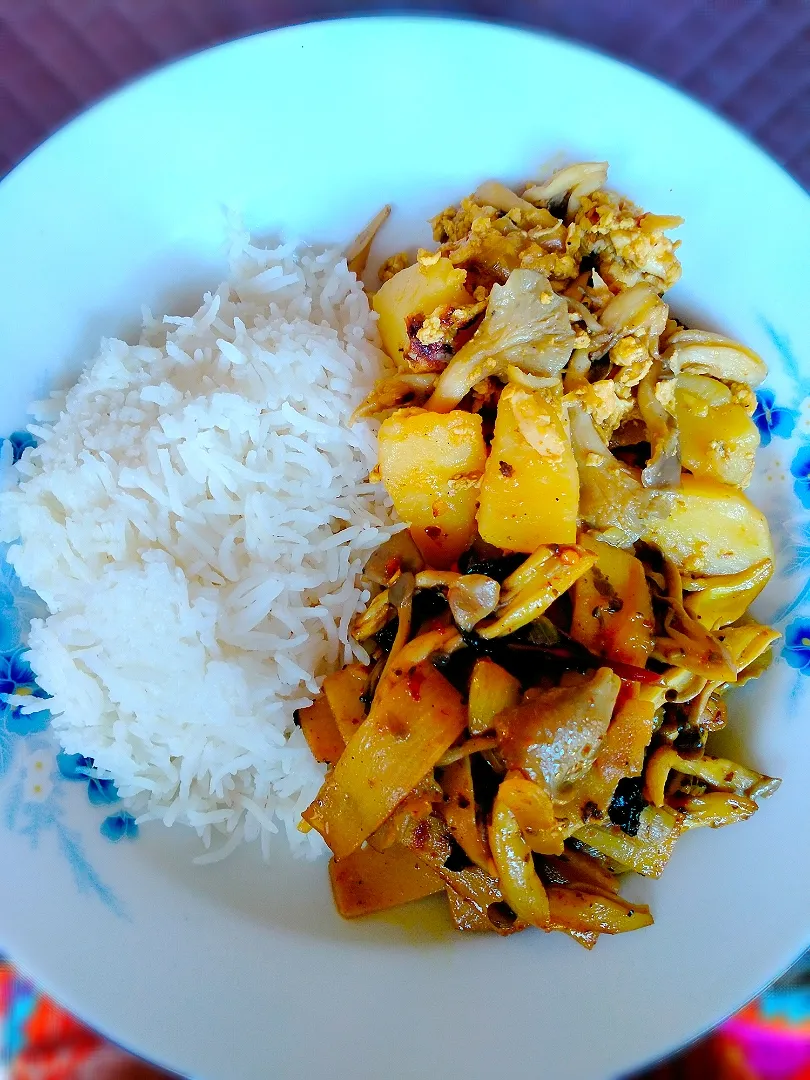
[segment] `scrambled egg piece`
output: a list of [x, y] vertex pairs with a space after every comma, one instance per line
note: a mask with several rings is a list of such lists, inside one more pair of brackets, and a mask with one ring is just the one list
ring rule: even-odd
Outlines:
[[469, 197], [457, 207], [450, 207], [432, 220], [435, 239], [443, 244], [441, 252], [452, 260], [455, 265], [469, 265], [489, 274], [493, 280], [503, 283], [511, 271], [520, 267], [539, 271], [556, 282], [573, 280], [579, 272], [579, 257], [577, 247], [570, 242], [571, 227], [556, 219], [542, 208], [531, 212], [518, 207], [505, 214], [491, 206], [479, 204]]
[[573, 281], [578, 275], [580, 267], [580, 254], [578, 242], [570, 226], [566, 227], [562, 221], [555, 229], [535, 230], [530, 235], [530, 242], [521, 254], [521, 267], [540, 271], [552, 280], [563, 282]]
[[[434, 239], [440, 243], [455, 243], [464, 239], [471, 231], [476, 223], [482, 220], [486, 223], [484, 229], [497, 217], [499, 212], [492, 207], [483, 207], [470, 197], [463, 199], [458, 207], [452, 206], [447, 208], [431, 220]], [[483, 227], [479, 225], [479, 230]]]
[[588, 196], [583, 196], [580, 207], [574, 217], [571, 241], [577, 245], [582, 256], [597, 255], [600, 274], [609, 284], [626, 288], [644, 280], [661, 292], [671, 287], [680, 277], [681, 269], [675, 253], [678, 244], [667, 237], [653, 215], [646, 214], [629, 201], [605, 191], [597, 191]]
[[675, 393], [677, 384], [675, 378], [666, 378], [658, 381], [655, 386], [655, 396], [666, 411], [674, 415], [676, 406]]
[[631, 388], [637, 386], [650, 370], [653, 361], [646, 346], [633, 335], [628, 335], [620, 340], [610, 351], [610, 361], [620, 369], [614, 376], [618, 391], [621, 396], [627, 396]]
[[635, 400], [631, 397], [625, 398], [620, 395], [612, 378], [596, 381], [580, 387], [565, 396], [565, 401], [570, 403], [576, 401], [580, 402], [586, 408], [603, 440], [607, 442], [615, 430], [619, 427], [635, 408]]
[[541, 208], [532, 213], [519, 206], [505, 213], [492, 206], [479, 203], [472, 197], [464, 198], [458, 207], [448, 207], [432, 220], [434, 238], [442, 245], [441, 253], [451, 258], [455, 265], [468, 265], [500, 282], [505, 281], [511, 271], [519, 267], [543, 272], [557, 286], [577, 279], [583, 258], [593, 255], [597, 260], [599, 273], [594, 272], [594, 281], [604, 289], [605, 285], [626, 288], [641, 281], [649, 282], [659, 293], [670, 287], [680, 277], [680, 265], [675, 255], [676, 244], [665, 235], [664, 228], [671, 226], [678, 220], [645, 213], [626, 199], [601, 190], [582, 197], [574, 218], [566, 224]]
[[732, 393], [732, 397], [735, 403], [743, 407], [750, 417], [755, 412], [758, 404], [755, 392], [747, 385], [743, 383], [733, 382], [728, 382], [727, 384]]
[[380, 282], [383, 283], [396, 275], [400, 270], [404, 269], [412, 264], [413, 258], [407, 252], [403, 251], [393, 255], [383, 262], [379, 270], [378, 275]]

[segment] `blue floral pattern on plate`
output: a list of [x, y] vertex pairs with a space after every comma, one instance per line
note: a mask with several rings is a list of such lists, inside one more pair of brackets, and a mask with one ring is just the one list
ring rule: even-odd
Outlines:
[[110, 841], [116, 843], [123, 839], [137, 839], [139, 828], [136, 820], [132, 814], [127, 811], [121, 811], [118, 813], [107, 817], [101, 825], [101, 832]]
[[801, 618], [793, 621], [785, 628], [785, 639], [782, 654], [788, 664], [795, 669], [806, 675], [810, 675], [810, 618]]
[[794, 410], [781, 406], [777, 406], [774, 392], [766, 388], [757, 392], [757, 405], [753, 415], [753, 419], [759, 431], [761, 446], [765, 447], [770, 445], [773, 436], [788, 439], [792, 436], [799, 414]]
[[[784, 510], [784, 539], [777, 554], [776, 581], [790, 597], [771, 617], [772, 624], [783, 633], [780, 655], [790, 668], [797, 672], [794, 697], [810, 685], [810, 665], [810, 384], [810, 367], [801, 364], [789, 338], [763, 318], [760, 323], [778, 354], [780, 365], [771, 364], [783, 377], [784, 399], [768, 389], [759, 389], [754, 419], [760, 431], [762, 446], [768, 448], [774, 435], [787, 441], [790, 458], [789, 476], [792, 480], [792, 493], [795, 497]], [[782, 468], [781, 457], [776, 465]]]
[[[113, 912], [124, 917], [126, 910], [90, 863], [80, 833], [66, 825], [65, 799], [70, 782], [84, 782], [89, 803], [95, 806], [110, 807], [121, 800], [113, 781], [97, 774], [90, 759], [61, 753], [48, 729], [51, 717], [46, 706], [31, 712], [24, 707], [28, 698], [46, 699], [25, 656], [27, 635], [32, 618], [44, 618], [48, 612], [40, 598], [22, 586], [5, 558], [6, 547], [0, 546], [0, 777], [10, 775], [10, 784], [0, 811], [0, 819], [10, 831], [26, 838], [32, 847], [38, 847], [47, 836], [57, 846], [69, 864], [79, 891], [92, 892]], [[137, 837], [137, 823], [129, 812], [111, 814], [99, 824], [101, 835], [113, 841]], [[11, 438], [16, 461], [30, 442], [17, 435]]]
[[794, 492], [801, 503], [806, 509], [810, 509], [810, 444], [800, 446], [791, 464], [791, 473], [794, 478]]

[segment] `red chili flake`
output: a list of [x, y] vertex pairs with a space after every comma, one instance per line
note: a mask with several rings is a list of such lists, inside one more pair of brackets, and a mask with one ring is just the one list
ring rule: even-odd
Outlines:
[[388, 579], [392, 578], [401, 568], [400, 559], [394, 556], [388, 560], [385, 565], [385, 574]]
[[426, 820], [422, 820], [414, 828], [412, 839], [412, 846], [417, 849], [423, 849], [429, 837], [429, 827]]
[[606, 660], [605, 662], [621, 679], [636, 682], [652, 685], [663, 685], [661, 677], [658, 673], [632, 665], [618, 661]]

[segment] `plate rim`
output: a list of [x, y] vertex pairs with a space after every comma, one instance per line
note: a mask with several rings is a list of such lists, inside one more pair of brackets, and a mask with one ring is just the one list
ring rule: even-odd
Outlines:
[[[662, 86], [693, 109], [697, 108], [715, 124], [719, 124], [757, 156], [781, 174], [810, 205], [810, 196], [793, 176], [749, 135], [730, 121], [666, 80], [600, 50], [549, 32], [498, 20], [470, 17], [459, 18], [438, 13], [405, 15], [382, 13], [317, 19], [245, 34], [222, 43], [201, 49], [161, 64], [109, 92], [63, 123], [21, 159], [0, 181], [0, 203], [10, 182], [17, 183], [31, 165], [47, 154], [52, 145], [70, 137], [79, 126], [92, 120], [97, 113], [115, 106], [119, 99], [139, 92], [144, 85], [163, 78], [182, 67], [198, 63], [210, 54], [234, 50], [251, 40], [297, 34], [330, 24], [410, 24], [477, 25], [546, 41], [552, 47], [587, 56], [595, 56], [612, 67], [632, 72], [635, 77]], [[58, 1000], [66, 1000], [70, 998], [52, 985], [48, 976], [28, 967], [23, 959], [21, 967], [32, 971], [38, 983]], [[693, 1037], [693, 1041], [712, 1028], [718, 1021], [712, 1021]], [[810, 917], [809, 915], [805, 942], [810, 946]], [[108, 1031], [94, 1019], [92, 1023], [97, 1030]], [[108, 1036], [120, 1045], [120, 1039], [108, 1032]], [[661, 1057], [667, 1056], [675, 1046], [662, 1052]], [[787, 961], [781, 970], [787, 970], [793, 961]], [[163, 1062], [167, 1068], [173, 1068], [169, 1062]], [[761, 991], [761, 987], [748, 1000]]]

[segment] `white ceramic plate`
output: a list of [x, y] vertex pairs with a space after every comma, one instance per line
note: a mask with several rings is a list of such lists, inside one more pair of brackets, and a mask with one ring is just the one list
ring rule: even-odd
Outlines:
[[[804, 329], [810, 208], [807, 198], [771, 161], [721, 121], [658, 82], [579, 48], [514, 30], [439, 20], [373, 19], [298, 27], [237, 42], [172, 66], [102, 103], [50, 140], [0, 185], [0, 363], [0, 432], [22, 428], [26, 403], [74, 376], [104, 333], [127, 333], [144, 302], [165, 311], [219, 280], [224, 206], [240, 210], [257, 230], [282, 228], [314, 240], [346, 241], [384, 201], [396, 207], [380, 245], [385, 253], [430, 240], [425, 218], [491, 176], [518, 181], [555, 156], [611, 160], [611, 182], [651, 210], [683, 214], [683, 280], [671, 296], [682, 313], [739, 337], [763, 353], [773, 369], [758, 417], [773, 439], [763, 452], [754, 496], [772, 517], [781, 571], [760, 602], [761, 617], [776, 618], [787, 639], [766, 677], [733, 695], [734, 737], [750, 762], [786, 779], [781, 790], [749, 824], [684, 838], [662, 881], [631, 886], [654, 907], [655, 928], [598, 944], [591, 955], [561, 935], [526, 933], [507, 940], [453, 936], [436, 911], [423, 929], [421, 909], [361, 923], [345, 924], [333, 913], [324, 866], [293, 863], [282, 849], [269, 867], [247, 850], [222, 866], [192, 866], [193, 838], [158, 826], [111, 845], [103, 835], [126, 831], [117, 806], [93, 805], [84, 784], [59, 775], [47, 733], [31, 731], [0, 709], [0, 943], [55, 995], [87, 1020], [139, 1052], [202, 1080], [336, 1077], [549, 1077], [558, 1080], [602, 1080], [672, 1049], [739, 1005], [790, 961], [809, 940], [810, 849], [805, 840], [810, 669], [808, 401], [810, 370]], [[1, 582], [7, 668], [15, 612], [28, 612]]]

